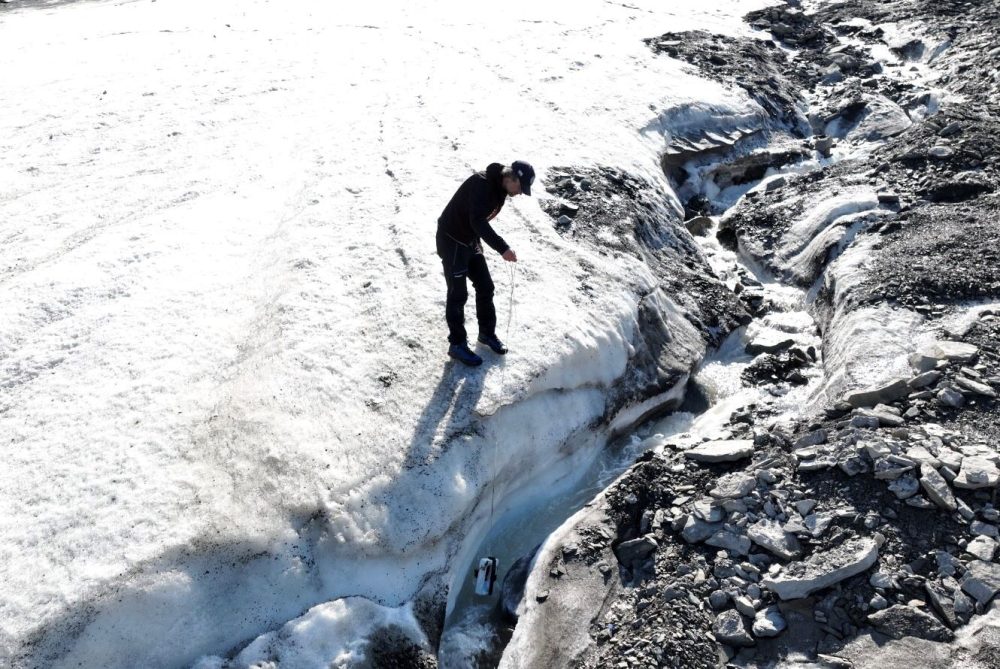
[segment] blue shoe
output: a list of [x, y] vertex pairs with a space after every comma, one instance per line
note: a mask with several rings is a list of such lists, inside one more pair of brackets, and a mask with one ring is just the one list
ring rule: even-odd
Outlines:
[[483, 362], [482, 358], [468, 348], [467, 344], [451, 344], [448, 351], [448, 355], [468, 366], [479, 366]]
[[478, 341], [486, 345], [497, 354], [502, 355], [506, 354], [508, 349], [504, 345], [495, 335], [486, 335], [480, 334], [478, 337]]

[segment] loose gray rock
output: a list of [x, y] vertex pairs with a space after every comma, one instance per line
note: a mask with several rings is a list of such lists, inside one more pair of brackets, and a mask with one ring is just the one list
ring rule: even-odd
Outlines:
[[974, 360], [979, 351], [975, 345], [945, 340], [938, 340], [922, 346], [908, 358], [912, 367], [919, 372], [925, 372], [933, 369], [941, 362], [966, 363]]
[[801, 547], [796, 537], [792, 534], [785, 531], [780, 524], [772, 520], [764, 519], [749, 527], [747, 531], [747, 535], [751, 541], [781, 558], [785, 560], [791, 560], [797, 558], [801, 553]]
[[962, 376], [957, 376], [954, 382], [963, 389], [974, 394], [990, 397], [995, 399], [998, 393], [991, 387], [985, 384]]
[[737, 461], [751, 456], [753, 452], [753, 440], [735, 440], [719, 440], [706, 442], [684, 452], [684, 456], [696, 462], [713, 463]]
[[714, 523], [707, 522], [696, 517], [693, 514], [688, 516], [681, 534], [684, 539], [689, 543], [699, 543], [704, 541], [722, 528], [722, 522]]
[[906, 379], [898, 378], [884, 385], [856, 391], [848, 394], [844, 400], [854, 408], [872, 407], [881, 403], [890, 403], [907, 396], [911, 392]]
[[983, 606], [989, 603], [1000, 589], [1000, 565], [982, 560], [975, 560], [968, 564], [966, 573], [961, 582], [961, 588]]
[[963, 395], [956, 390], [950, 387], [944, 387], [936, 395], [936, 397], [943, 405], [955, 408], [959, 408], [964, 405], [965, 400]]
[[974, 520], [970, 525], [970, 532], [975, 535], [987, 537], [995, 539], [1000, 538], [1000, 532], [996, 526], [979, 520]]
[[889, 489], [898, 499], [908, 499], [918, 492], [920, 485], [916, 479], [911, 476], [903, 476], [890, 482]]
[[709, 602], [712, 608], [716, 610], [724, 608], [729, 601], [729, 595], [725, 592], [721, 590], [716, 590], [709, 594]]
[[713, 498], [720, 499], [730, 499], [744, 497], [754, 490], [756, 482], [754, 477], [742, 472], [734, 472], [720, 477], [716, 482], [715, 487], [708, 492]]
[[713, 633], [718, 641], [736, 647], [748, 647], [754, 645], [754, 641], [747, 630], [743, 618], [737, 611], [730, 609], [719, 614], [713, 625]]
[[634, 563], [643, 561], [654, 552], [659, 545], [652, 535], [647, 535], [639, 538], [623, 542], [616, 547], [614, 551], [620, 563], [627, 567], [631, 567]]
[[777, 575], [765, 577], [762, 584], [784, 600], [799, 599], [864, 571], [872, 566], [878, 558], [878, 547], [874, 539], [855, 537], [834, 548], [824, 551], [817, 551], [804, 561], [792, 563]]
[[781, 633], [787, 626], [786, 621], [776, 605], [772, 605], [758, 611], [753, 621], [752, 630], [755, 637], [774, 637]]
[[892, 575], [884, 572], [879, 571], [872, 574], [869, 578], [869, 582], [873, 587], [881, 589], [889, 589], [895, 587], [895, 584]]
[[958, 627], [959, 623], [954, 604], [954, 599], [945, 588], [934, 582], [929, 581], [925, 583], [925, 590], [928, 600], [934, 609], [949, 628], [954, 629]]
[[[859, 408], [855, 413], [855, 417], [862, 417], [872, 419], [876, 422], [875, 427], [881, 426], [888, 427], [902, 427], [905, 423], [905, 419], [898, 415], [883, 410]], [[870, 420], [868, 425], [871, 425]]]
[[825, 157], [829, 157], [831, 153], [834, 142], [834, 138], [823, 135], [817, 135], [814, 140], [814, 144], [815, 150]]
[[920, 483], [928, 497], [936, 504], [940, 507], [948, 511], [955, 511], [957, 507], [955, 498], [947, 482], [937, 470], [928, 463], [924, 462], [921, 466], [921, 476]]
[[1000, 479], [1000, 471], [994, 463], [986, 458], [975, 456], [968, 456], [963, 458], [960, 471], [954, 482], [955, 487], [966, 489], [975, 489], [989, 487], [996, 487]]
[[933, 369], [929, 371], [921, 373], [909, 380], [908, 385], [913, 389], [918, 389], [930, 386], [937, 382], [942, 377], [942, 372]]
[[967, 544], [965, 551], [984, 561], [991, 561], [995, 555], [998, 545], [997, 541], [992, 538], [985, 536], [978, 536]]
[[715, 533], [705, 541], [706, 544], [726, 550], [733, 554], [744, 555], [748, 554], [751, 546], [751, 542], [749, 538], [745, 536], [729, 530], [723, 529]]
[[816, 500], [812, 499], [797, 500], [793, 505], [800, 515], [806, 516], [816, 507]]
[[735, 599], [734, 602], [737, 611], [748, 618], [752, 618], [756, 615], [756, 610], [751, 600], [745, 596], [740, 596]]
[[954, 634], [932, 615], [913, 607], [898, 604], [868, 616], [868, 620], [876, 630], [894, 639], [900, 639], [904, 637], [914, 637], [934, 641], [949, 641], [954, 638]]

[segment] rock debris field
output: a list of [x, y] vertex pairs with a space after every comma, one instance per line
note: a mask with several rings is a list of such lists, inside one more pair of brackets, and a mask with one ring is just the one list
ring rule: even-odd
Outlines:
[[[741, 151], [752, 129], [678, 137], [662, 162], [684, 203], [691, 232], [715, 237], [764, 274], [801, 288], [822, 334], [827, 377], [813, 416], [778, 424], [766, 402], [733, 411], [721, 433], [696, 444], [659, 433], [648, 437], [652, 449], [540, 551], [512, 643], [526, 667], [556, 658], [573, 658], [562, 667], [1000, 667], [999, 561], [1000, 412], [1000, 265], [997, 261], [1000, 126], [990, 109], [1000, 97], [998, 72], [1000, 12], [992, 3], [859, 2], [781, 4], [746, 15], [745, 20], [762, 33], [751, 40], [703, 32], [669, 33], [646, 41], [658, 53], [687, 62], [711, 78], [745, 89], [787, 133]], [[816, 365], [816, 354], [790, 339], [746, 346], [754, 360], [742, 373], [743, 384], [782, 390], [809, 382], [801, 373]], [[589, 621], [588, 637], [546, 641], [529, 629], [565, 621], [560, 605]], [[733, 288], [748, 313], [760, 318], [773, 308], [752, 277]], [[888, 337], [894, 323], [920, 323], [901, 348]], [[853, 341], [883, 329], [883, 349], [861, 351]], [[865, 368], [882, 356], [897, 358], [872, 384]], [[725, 195], [742, 182], [754, 186], [727, 200]], [[565, 211], [562, 225], [570, 232], [575, 225]], [[545, 654], [525, 649], [548, 643]]]

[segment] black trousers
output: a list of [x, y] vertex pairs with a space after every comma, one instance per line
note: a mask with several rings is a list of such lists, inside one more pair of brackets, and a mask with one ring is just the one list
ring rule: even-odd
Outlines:
[[442, 260], [447, 289], [445, 317], [449, 328], [449, 342], [453, 344], [467, 344], [467, 334], [464, 324], [464, 308], [468, 298], [467, 278], [471, 281], [476, 293], [476, 308], [479, 333], [485, 335], [495, 335], [497, 317], [493, 299], [495, 289], [486, 260], [479, 246], [472, 247], [461, 244], [443, 235], [437, 235], [437, 251]]

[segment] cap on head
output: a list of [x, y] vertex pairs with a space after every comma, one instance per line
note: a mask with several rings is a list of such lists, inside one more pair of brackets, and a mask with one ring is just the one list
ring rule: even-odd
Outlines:
[[526, 195], [531, 195], [530, 189], [535, 177], [535, 172], [531, 165], [526, 162], [518, 160], [513, 162], [511, 166], [515, 174], [518, 178], [521, 186], [521, 192]]

